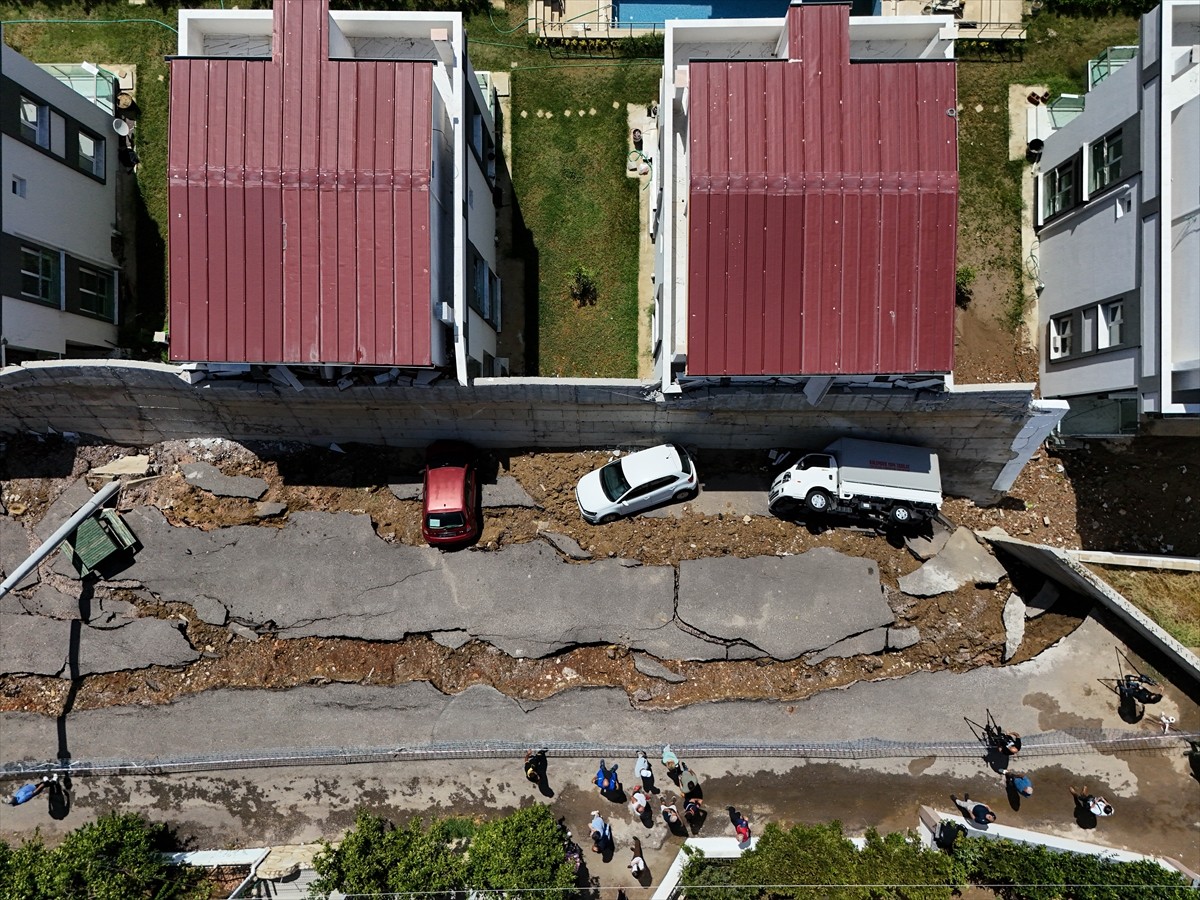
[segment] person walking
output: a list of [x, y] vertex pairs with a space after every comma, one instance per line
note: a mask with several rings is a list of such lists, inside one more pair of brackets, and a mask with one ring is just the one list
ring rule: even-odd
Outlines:
[[55, 774], [51, 776], [43, 776], [40, 782], [30, 783], [19, 787], [8, 800], [9, 805], [16, 806], [24, 804], [45, 791], [52, 784], [57, 784], [59, 776]]
[[627, 867], [628, 867], [635, 878], [640, 878], [641, 875], [646, 872], [647, 868], [644, 858], [640, 839], [634, 838], [630, 846], [632, 857]]
[[1112, 805], [1103, 797], [1098, 797], [1088, 792], [1088, 786], [1084, 785], [1082, 791], [1078, 791], [1072, 786], [1070, 790], [1077, 807], [1084, 808], [1093, 816], [1097, 818], [1111, 816], [1115, 811]]
[[545, 779], [548, 763], [546, 750], [542, 749], [535, 751], [531, 749], [525, 754], [524, 763], [525, 778], [531, 783], [540, 787]]
[[1030, 797], [1033, 793], [1033, 787], [1032, 782], [1027, 773], [1008, 771], [1004, 775], [1006, 789], [1010, 790], [1023, 797]]
[[957, 796], [952, 794], [952, 799], [958, 807], [969, 820], [980, 827], [985, 827], [989, 824], [996, 821], [996, 814], [985, 804], [971, 801], [968, 794], [963, 794], [963, 799], [959, 800]]
[[612, 847], [612, 830], [610, 825], [600, 814], [598, 810], [593, 810], [590, 825], [590, 830], [592, 842], [592, 851], [596, 853], [603, 853]]
[[656, 792], [653, 773], [646, 755], [643, 751], [638, 751], [634, 766], [635, 773], [640, 777], [643, 790], [648, 794], [652, 794]]
[[679, 773], [677, 784], [683, 792], [686, 798], [687, 797], [700, 793], [700, 781], [694, 772], [685, 766], [681, 766]]
[[680, 824], [680, 817], [678, 809], [674, 803], [668, 804], [664, 803], [661, 808], [661, 814], [663, 819], [669, 830], [674, 832]]
[[696, 831], [702, 826], [707, 814], [703, 807], [701, 798], [697, 797], [691, 797], [685, 799], [684, 815], [692, 829]]
[[634, 790], [630, 799], [629, 804], [631, 810], [637, 818], [645, 822], [649, 820], [649, 801], [647, 795], [639, 788]]
[[601, 759], [594, 781], [603, 797], [610, 798], [620, 793], [621, 787], [617, 774], [618, 765], [614, 764], [611, 768], [607, 767], [605, 760]]
[[671, 780], [677, 784], [679, 773], [685, 766], [669, 745], [664, 745], [662, 753], [662, 762]]
[[738, 839], [739, 844], [745, 844], [751, 839], [751, 833], [750, 824], [744, 815], [732, 806], [727, 807], [727, 808]]

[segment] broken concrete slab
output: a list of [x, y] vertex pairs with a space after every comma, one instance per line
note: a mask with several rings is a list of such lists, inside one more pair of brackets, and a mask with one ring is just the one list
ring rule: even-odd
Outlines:
[[431, 639], [437, 643], [450, 649], [457, 649], [467, 643], [472, 639], [470, 634], [466, 631], [459, 629], [444, 631], [437, 631], [430, 634]]
[[186, 483], [218, 496], [257, 500], [268, 490], [268, 484], [264, 479], [248, 476], [227, 476], [216, 467], [208, 463], [198, 462], [182, 465], [182, 472]]
[[483, 507], [488, 508], [514, 507], [531, 508], [541, 508], [536, 502], [513, 476], [507, 475], [499, 475], [495, 484], [486, 484], [481, 485]]
[[678, 619], [704, 634], [723, 640], [742, 639], [777, 659], [791, 659], [830, 647], [846, 637], [890, 625], [895, 619], [881, 589], [878, 566], [873, 560], [847, 556], [825, 547], [794, 556], [741, 559], [731, 557], [684, 560], [679, 567]]
[[0, 614], [0, 674], [23, 674], [56, 676], [66, 667], [73, 624], [69, 621], [28, 614]]
[[558, 533], [545, 531], [540, 533], [550, 544], [570, 559], [578, 561], [592, 559], [594, 554], [582, 548], [580, 544], [571, 537]]
[[122, 627], [137, 617], [137, 607], [133, 604], [126, 601], [105, 597], [92, 600], [91, 618], [87, 621], [90, 627], [103, 629]]
[[[49, 584], [41, 584], [29, 599], [22, 604], [25, 610], [31, 614], [58, 619], [68, 620], [81, 618], [79, 597], [78, 593], [74, 594], [68, 594]], [[95, 606], [97, 601], [90, 601]]]
[[83, 506], [94, 496], [84, 479], [80, 478], [74, 482], [53, 502], [33, 529], [40, 544], [51, 537], [58, 528], [64, 524]]
[[189, 644], [181, 629], [181, 622], [154, 618], [139, 618], [118, 629], [100, 630], [84, 626], [80, 637], [78, 675], [84, 675], [143, 668], [153, 665], [172, 666], [184, 665], [198, 659], [201, 654]]
[[887, 637], [887, 650], [902, 650], [915, 645], [921, 640], [918, 627], [889, 627]]
[[192, 598], [191, 604], [198, 618], [205, 623], [218, 626], [226, 625], [228, 617], [228, 610], [222, 602], [212, 597], [200, 594]]
[[389, 484], [389, 489], [397, 499], [407, 501], [418, 501], [422, 499], [423, 493], [423, 482], [417, 481]]
[[252, 629], [240, 623], [234, 622], [230, 622], [226, 625], [226, 629], [232, 634], [247, 641], [252, 642], [257, 641], [260, 637], [259, 633]]
[[905, 546], [917, 559], [925, 561], [934, 557], [944, 548], [952, 533], [953, 532], [938, 520], [928, 520], [933, 528], [930, 536], [918, 535], [905, 538]]
[[993, 586], [1006, 576], [1006, 571], [985, 546], [978, 541], [970, 529], [961, 526], [954, 532], [938, 555], [913, 572], [899, 578], [900, 590], [911, 596], [931, 596], [956, 590], [966, 584]]
[[287, 513], [288, 507], [286, 503], [277, 501], [271, 502], [262, 502], [258, 503], [255, 509], [255, 516], [258, 518], [271, 518]]
[[[31, 553], [29, 533], [20, 521], [15, 518], [6, 515], [0, 517], [0, 572], [5, 577], [16, 569]], [[31, 587], [40, 581], [36, 570], [31, 572], [16, 586], [15, 590]], [[11, 597], [11, 592], [4, 599]]]
[[1034, 618], [1040, 616], [1052, 607], [1057, 601], [1061, 594], [1059, 587], [1055, 582], [1047, 580], [1032, 600], [1026, 602], [1025, 614], [1026, 618]]
[[119, 476], [123, 475], [138, 476], [146, 476], [150, 466], [150, 456], [137, 454], [118, 458], [104, 465], [91, 469], [89, 474], [109, 476]]
[[139, 506], [125, 516], [144, 547], [120, 577], [137, 581], [166, 601], [190, 602], [200, 594], [220, 600], [235, 620], [265, 625], [282, 637], [318, 636], [398, 641], [407, 635], [462, 630], [514, 656], [545, 656], [577, 644], [611, 642], [669, 659], [724, 659], [724, 649], [686, 633], [674, 623], [674, 569], [663, 565], [628, 569], [611, 559], [582, 565], [563, 562], [555, 550], [541, 542], [511, 546], [497, 552], [445, 554], [431, 548], [389, 544], [377, 536], [367, 515], [302, 512], [291, 515], [283, 529], [238, 526], [211, 531], [172, 527], [157, 509]]
[[1002, 618], [1006, 635], [1003, 661], [1007, 662], [1017, 653], [1024, 636], [1026, 624], [1026, 618], [1025, 601], [1015, 592], [1010, 594], [1003, 611]]
[[805, 662], [812, 666], [829, 658], [847, 658], [860, 655], [881, 653], [886, 649], [889, 628], [883, 627], [873, 629], [864, 633], [848, 637], [832, 645], [819, 653], [805, 657]]
[[635, 669], [644, 675], [671, 683], [681, 683], [687, 680], [686, 676], [674, 672], [657, 660], [644, 654], [634, 653], [633, 660]]

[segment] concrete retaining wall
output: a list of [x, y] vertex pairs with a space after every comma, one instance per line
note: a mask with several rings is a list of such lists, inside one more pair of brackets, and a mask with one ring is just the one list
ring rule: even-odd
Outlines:
[[1071, 591], [1093, 599], [1100, 603], [1130, 628], [1158, 649], [1180, 668], [1181, 672], [1192, 680], [1193, 686], [1200, 687], [1200, 659], [1170, 635], [1095, 573], [1071, 557], [1068, 552], [1053, 547], [1025, 542], [1010, 537], [994, 529], [980, 534], [990, 543]]
[[240, 441], [291, 439], [318, 444], [355, 442], [418, 447], [438, 437], [457, 437], [483, 446], [561, 448], [645, 445], [668, 439], [700, 448], [750, 449], [789, 446], [817, 448], [842, 434], [923, 445], [938, 449], [946, 492], [986, 503], [997, 501], [1015, 465], [1018, 470], [1030, 452], [1027, 423], [1047, 418], [1028, 384], [969, 386], [942, 393], [879, 389], [830, 392], [815, 407], [799, 392], [776, 386], [706, 387], [663, 399], [652, 386], [634, 380], [482, 379], [469, 388], [450, 383], [421, 388], [401, 385], [337, 387], [309, 386], [300, 392], [270, 384], [211, 379], [189, 386], [175, 367], [152, 363], [101, 360], [33, 363], [0, 371], [0, 431], [75, 431], [125, 445], [144, 446], [167, 439], [218, 436]]

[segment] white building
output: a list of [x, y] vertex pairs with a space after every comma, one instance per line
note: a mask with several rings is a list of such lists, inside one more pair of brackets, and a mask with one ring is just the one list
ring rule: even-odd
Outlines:
[[108, 356], [117, 346], [119, 264], [113, 253], [116, 221], [117, 140], [111, 115], [78, 94], [8, 46], [0, 46], [0, 160], [3, 178], [0, 225], [0, 344], [4, 361], [10, 364], [35, 359]]
[[1037, 178], [1036, 217], [1039, 243], [1042, 396], [1067, 399], [1072, 407], [1061, 428], [1071, 434], [1112, 434], [1133, 432], [1147, 418], [1200, 416], [1200, 1], [1168, 0], [1141, 19], [1139, 47], [1119, 69], [1107, 61], [1090, 67], [1092, 85], [1078, 114], [1046, 137]]

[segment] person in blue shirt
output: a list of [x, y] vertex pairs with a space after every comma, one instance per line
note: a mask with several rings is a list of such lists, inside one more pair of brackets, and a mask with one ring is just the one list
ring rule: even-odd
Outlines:
[[1006, 786], [1021, 796], [1026, 797], [1032, 796], [1033, 792], [1033, 788], [1032, 781], [1025, 772], [1005, 772]]
[[11, 806], [22, 805], [40, 794], [53, 782], [57, 782], [59, 776], [56, 775], [52, 776], [43, 776], [41, 782], [26, 784], [17, 789], [8, 801]]

